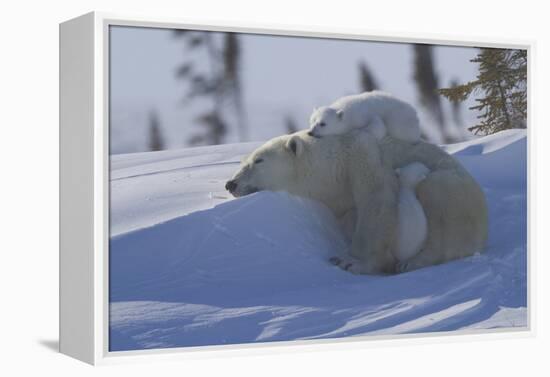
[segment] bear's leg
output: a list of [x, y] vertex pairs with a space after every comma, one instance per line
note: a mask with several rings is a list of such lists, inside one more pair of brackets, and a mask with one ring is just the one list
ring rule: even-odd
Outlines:
[[347, 241], [351, 242], [355, 228], [357, 219], [356, 221], [357, 216], [355, 207], [344, 214], [344, 215], [338, 218], [338, 222], [343, 233]]
[[374, 269], [372, 263], [360, 261], [356, 259], [349, 256], [343, 257], [331, 257], [329, 260], [330, 263], [344, 270], [353, 274], [377, 274], [375, 275], [384, 274], [392, 274], [396, 273], [395, 267], [395, 261], [396, 260], [392, 259], [386, 263], [380, 265], [383, 267], [381, 267]]
[[392, 252], [395, 243], [397, 220], [397, 212], [396, 203], [379, 197], [371, 197], [372, 203], [367, 209], [359, 210], [359, 215], [355, 232], [352, 240], [351, 251], [351, 256], [357, 259], [357, 263], [355, 263], [353, 269], [359, 273], [366, 274], [394, 273], [396, 261]]
[[329, 259], [330, 263], [346, 271], [350, 272], [354, 274], [361, 274], [366, 273], [364, 264], [360, 261], [356, 259], [349, 256], [334, 256]]
[[434, 249], [422, 249], [419, 253], [408, 260], [404, 262], [398, 262], [395, 269], [396, 273], [401, 273], [413, 271], [421, 268], [435, 265], [440, 264], [444, 262], [444, 258], [441, 258], [441, 253]]
[[383, 161], [376, 138], [364, 133], [358, 133], [356, 140], [352, 146], [350, 165], [350, 181], [353, 197], [357, 210], [357, 220], [351, 246], [351, 256], [359, 261], [354, 265], [354, 270], [366, 274], [389, 273], [394, 272], [396, 262], [392, 252], [395, 241], [397, 226], [397, 207], [398, 183], [394, 172], [389, 162]]
[[375, 116], [367, 125], [367, 131], [374, 136], [377, 140], [381, 140], [385, 137], [387, 133], [386, 126], [383, 121], [379, 116]]

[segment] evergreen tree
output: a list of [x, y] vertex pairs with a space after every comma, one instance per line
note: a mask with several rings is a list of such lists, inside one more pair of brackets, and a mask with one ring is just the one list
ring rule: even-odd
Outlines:
[[243, 98], [240, 74], [240, 58], [241, 52], [239, 39], [236, 33], [225, 33], [225, 43], [223, 52], [224, 62], [224, 80], [226, 87], [227, 96], [232, 100], [237, 119], [237, 128], [240, 141], [248, 141], [248, 126], [243, 102]]
[[149, 151], [159, 151], [164, 149], [164, 143], [160, 127], [160, 123], [159, 119], [158, 114], [155, 110], [151, 110], [149, 117]]
[[477, 105], [470, 107], [470, 109], [479, 111], [480, 123], [468, 129], [474, 133], [491, 134], [503, 130], [513, 128], [525, 128], [527, 112], [527, 50], [500, 49], [482, 48], [480, 52], [471, 62], [479, 63], [479, 71], [476, 79], [465, 84], [450, 88], [441, 89], [439, 93], [452, 101], [463, 101], [475, 92], [482, 94], [481, 98], [476, 98]]
[[216, 145], [222, 143], [227, 131], [227, 126], [223, 119], [219, 118], [219, 113], [215, 111], [209, 111], [197, 117], [196, 120], [199, 124], [202, 124], [205, 128], [203, 132], [199, 134], [196, 134], [188, 138], [187, 142], [191, 145]]
[[288, 115], [285, 118], [285, 123], [287, 134], [291, 134], [296, 132], [298, 131], [298, 127], [296, 122], [292, 116]]
[[[196, 52], [195, 56], [200, 55], [206, 56], [207, 64], [197, 64], [190, 58], [179, 66], [176, 72], [176, 76], [185, 82], [188, 90], [184, 101], [189, 101], [199, 98], [204, 98], [210, 101], [211, 107], [196, 118], [197, 122], [203, 126], [202, 132], [191, 136], [187, 141], [190, 144], [218, 144], [223, 143], [230, 127], [233, 123], [229, 120], [234, 117], [239, 140], [245, 142], [248, 138], [248, 130], [245, 113], [240, 75], [240, 42], [237, 33], [220, 33], [183, 30], [177, 30], [175, 35], [184, 39], [187, 52]], [[232, 113], [228, 111], [227, 105], [231, 105], [233, 109]]]
[[368, 92], [379, 89], [379, 86], [374, 76], [364, 61], [359, 61], [358, 66], [359, 73], [360, 89], [361, 92]]
[[439, 87], [437, 73], [436, 75], [434, 60], [432, 51], [433, 49], [431, 45], [423, 44], [413, 44], [414, 56], [414, 79], [419, 95], [419, 99], [422, 106], [428, 111], [434, 122], [438, 127], [444, 142], [452, 142], [454, 139], [446, 127], [446, 121], [442, 107], [440, 96], [438, 94]]
[[[462, 106], [461, 107], [462, 102], [457, 100], [450, 100], [451, 104], [451, 108], [453, 120], [458, 129], [463, 129], [464, 123], [463, 119], [461, 114]], [[450, 83], [450, 88], [454, 88], [458, 86], [458, 80], [455, 78], [453, 78]]]

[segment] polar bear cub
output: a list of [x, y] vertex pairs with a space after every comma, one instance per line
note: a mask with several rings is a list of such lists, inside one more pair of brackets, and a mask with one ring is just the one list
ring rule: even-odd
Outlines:
[[400, 186], [398, 200], [398, 216], [397, 239], [396, 247], [394, 251], [394, 255], [399, 262], [404, 262], [417, 254], [420, 250], [427, 236], [427, 219], [424, 211], [416, 196], [415, 189], [417, 185], [425, 178], [430, 171], [425, 165], [419, 162], [414, 162], [406, 166], [396, 170]]
[[367, 127], [368, 131], [375, 135], [377, 139], [383, 138], [387, 133], [396, 139], [411, 142], [416, 142], [420, 140], [420, 130], [418, 116], [413, 106], [387, 93], [379, 91], [372, 91], [343, 97], [337, 100], [329, 106], [325, 106], [314, 109], [310, 117], [309, 136], [320, 137], [325, 135], [342, 134], [354, 129]]

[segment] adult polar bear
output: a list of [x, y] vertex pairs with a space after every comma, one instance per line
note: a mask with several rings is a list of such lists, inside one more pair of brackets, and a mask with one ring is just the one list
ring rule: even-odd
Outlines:
[[[415, 144], [397, 140], [388, 135], [380, 140], [359, 129], [346, 134], [313, 138], [303, 131], [274, 138], [256, 150], [244, 159], [239, 170], [225, 186], [236, 198], [261, 190], [283, 191], [317, 200], [330, 207], [338, 218], [353, 212], [357, 213], [351, 246], [351, 256], [355, 258], [352, 271], [358, 273], [388, 273], [409, 271], [463, 257], [482, 251], [486, 243], [488, 230], [488, 216], [484, 194], [476, 182], [456, 160], [437, 146], [421, 141]], [[404, 263], [397, 263], [393, 255], [396, 238], [397, 222], [398, 184], [394, 169], [407, 165], [413, 162], [421, 162], [432, 171], [417, 187], [416, 192], [428, 219], [428, 235], [421, 252]]]

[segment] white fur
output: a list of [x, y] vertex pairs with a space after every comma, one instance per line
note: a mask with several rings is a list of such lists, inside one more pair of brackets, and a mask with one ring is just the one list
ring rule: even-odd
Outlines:
[[318, 137], [345, 133], [351, 130], [365, 127], [379, 139], [385, 136], [386, 132], [391, 136], [399, 140], [410, 142], [416, 142], [420, 140], [420, 130], [418, 117], [415, 109], [409, 104], [389, 94], [377, 91], [342, 97], [330, 105], [315, 109], [310, 117], [310, 135]]
[[[311, 137], [306, 130], [290, 135], [285, 135], [272, 139], [245, 158], [229, 182], [227, 187], [234, 196], [239, 197], [261, 190], [283, 191], [316, 200], [326, 205], [339, 219], [351, 215], [344, 224], [351, 224], [351, 249], [344, 257], [352, 260], [351, 264], [341, 256], [332, 262], [349, 271], [357, 273], [385, 273], [409, 271], [463, 257], [482, 251], [487, 240], [488, 228], [487, 208], [483, 192], [477, 183], [457, 161], [437, 146], [423, 142], [410, 143], [387, 137], [378, 141], [367, 132], [352, 132], [339, 136]], [[419, 252], [405, 262], [398, 261], [394, 254], [398, 228], [399, 181], [394, 169], [419, 161], [430, 169], [430, 173], [416, 188], [416, 196], [421, 204], [428, 222], [427, 237]]]
[[405, 262], [419, 252], [426, 239], [428, 231], [427, 219], [423, 209], [416, 195], [415, 191], [417, 184], [423, 180], [430, 171], [423, 163], [415, 162], [396, 170], [399, 180], [400, 186], [398, 200], [398, 219], [397, 242], [394, 251], [394, 256], [401, 262]]

